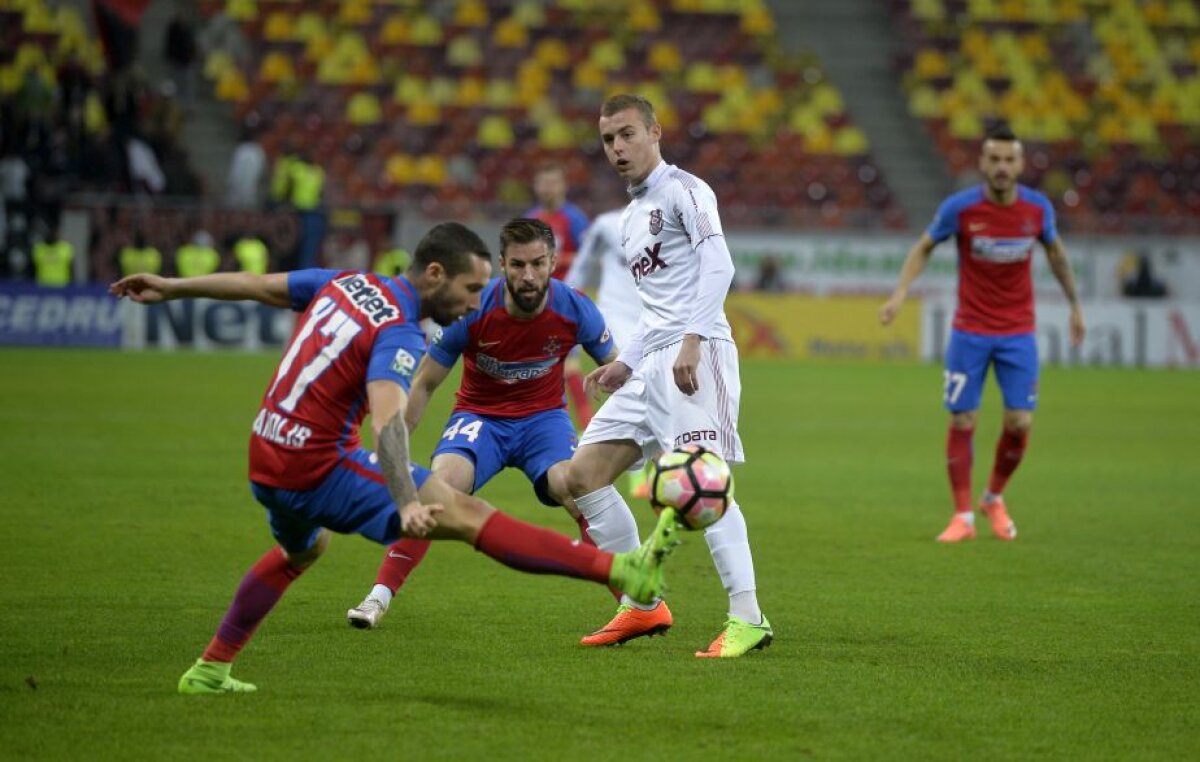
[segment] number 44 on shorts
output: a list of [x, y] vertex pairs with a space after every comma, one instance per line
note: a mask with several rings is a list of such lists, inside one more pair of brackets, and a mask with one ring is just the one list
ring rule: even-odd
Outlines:
[[465, 418], [460, 417], [447, 427], [441, 438], [447, 440], [452, 440], [459, 436], [465, 437], [469, 442], [474, 443], [479, 436], [483, 422], [482, 420], [475, 420], [464, 424]]

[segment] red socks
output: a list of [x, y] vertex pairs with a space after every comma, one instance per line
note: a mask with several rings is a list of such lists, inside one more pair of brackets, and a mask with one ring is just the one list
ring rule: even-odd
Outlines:
[[1027, 444], [1029, 436], [1029, 430], [1015, 430], [1006, 428], [998, 439], [996, 450], [994, 467], [989, 482], [988, 491], [994, 494], [1001, 494], [1007, 482], [1022, 460]]
[[207, 661], [232, 662], [260, 624], [293, 581], [303, 573], [303, 569], [290, 566], [281, 547], [276, 546], [259, 559], [242, 580], [216, 634], [201, 657]]
[[408, 538], [403, 538], [389, 547], [377, 573], [376, 584], [383, 585], [389, 588], [394, 594], [402, 587], [410, 573], [419, 565], [429, 549], [431, 541], [426, 539]]
[[560, 534], [519, 521], [499, 511], [495, 511], [481, 528], [475, 543], [476, 549], [511, 568], [535, 574], [552, 574], [590, 580], [603, 584], [608, 584], [613, 558], [611, 554], [577, 540], [571, 540]]
[[565, 378], [568, 399], [576, 412], [578, 423], [581, 428], [586, 428], [593, 415], [591, 404], [585, 390], [584, 377], [583, 373], [579, 371], [566, 371]]
[[948, 432], [946, 447], [947, 469], [956, 512], [971, 512], [971, 475], [973, 456], [972, 442], [974, 429], [958, 429], [951, 426]]

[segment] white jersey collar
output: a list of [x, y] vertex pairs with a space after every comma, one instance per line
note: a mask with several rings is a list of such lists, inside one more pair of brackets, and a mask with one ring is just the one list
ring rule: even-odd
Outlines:
[[647, 191], [658, 183], [671, 167], [664, 160], [660, 160], [659, 164], [655, 167], [645, 180], [638, 184], [629, 187], [628, 191], [632, 198], [637, 198], [645, 194]]

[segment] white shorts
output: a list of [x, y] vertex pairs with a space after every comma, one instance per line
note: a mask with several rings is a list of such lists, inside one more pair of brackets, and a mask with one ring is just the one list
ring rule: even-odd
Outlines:
[[581, 437], [580, 446], [608, 441], [631, 440], [641, 447], [644, 460], [679, 446], [693, 444], [715, 451], [731, 463], [744, 463], [744, 454], [737, 427], [740, 398], [740, 379], [737, 347], [732, 341], [710, 340], [701, 343], [698, 392], [691, 396], [685, 395], [675, 384], [672, 369], [680, 348], [680, 341], [656, 350], [644, 357], [640, 368], [597, 411]]

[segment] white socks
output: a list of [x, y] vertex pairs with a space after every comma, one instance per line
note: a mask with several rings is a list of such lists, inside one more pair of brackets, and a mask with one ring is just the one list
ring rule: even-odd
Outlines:
[[754, 624], [760, 623], [762, 619], [755, 592], [755, 578], [745, 519], [736, 502], [731, 502], [723, 518], [705, 530], [705, 537], [721, 580], [730, 598], [730, 614]]
[[600, 549], [611, 552], [627, 552], [637, 549], [640, 544], [637, 525], [632, 513], [622, 497], [615, 487], [610, 485], [575, 499], [576, 506], [588, 523], [588, 534]]
[[[640, 544], [637, 525], [632, 513], [625, 501], [615, 487], [610, 485], [575, 499], [576, 505], [588, 524], [588, 534], [600, 549], [611, 552], [625, 552], [637, 549]], [[651, 610], [657, 606], [657, 601], [647, 605], [637, 603], [624, 594], [621, 599], [622, 604], [645, 610]]]
[[375, 584], [367, 597], [377, 600], [383, 605], [384, 609], [388, 608], [393, 597], [393, 593], [387, 586], [379, 584]]

